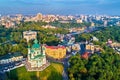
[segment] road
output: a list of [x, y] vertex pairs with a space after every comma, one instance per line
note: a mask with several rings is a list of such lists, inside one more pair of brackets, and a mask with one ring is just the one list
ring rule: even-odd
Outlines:
[[69, 80], [67, 72], [68, 66], [68, 61], [70, 57], [71, 56], [67, 56], [65, 59], [61, 60], [56, 60], [52, 58], [48, 57], [47, 56], [47, 60], [50, 60], [48, 61], [53, 62], [62, 63], [64, 67], [62, 74], [63, 80]]
[[69, 80], [68, 75], [67, 68], [68, 70], [68, 61], [71, 56], [72, 55], [68, 55], [63, 61], [63, 63], [64, 69], [62, 74], [63, 78], [63, 80]]

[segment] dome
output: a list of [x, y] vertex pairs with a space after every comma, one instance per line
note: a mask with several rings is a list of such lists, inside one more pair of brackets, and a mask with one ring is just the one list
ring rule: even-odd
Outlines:
[[32, 48], [40, 48], [40, 45], [38, 44], [33, 44]]
[[40, 44], [38, 44], [38, 40], [36, 38], [34, 41], [34, 45], [33, 43], [32, 48], [40, 48]]

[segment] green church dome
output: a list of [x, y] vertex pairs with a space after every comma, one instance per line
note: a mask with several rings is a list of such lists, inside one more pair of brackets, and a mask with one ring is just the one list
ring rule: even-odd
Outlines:
[[34, 45], [33, 43], [32, 48], [40, 48], [40, 44], [38, 44], [38, 40], [36, 38], [34, 41]]

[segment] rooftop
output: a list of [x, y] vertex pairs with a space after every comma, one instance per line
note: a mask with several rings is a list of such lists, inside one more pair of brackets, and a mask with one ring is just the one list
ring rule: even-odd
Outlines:
[[38, 40], [36, 38], [34, 41], [34, 45], [33, 43], [32, 48], [40, 48], [40, 44], [38, 44]]
[[59, 49], [60, 48], [65, 49], [65, 47], [63, 46], [45, 46], [46, 48], [55, 49]]
[[22, 56], [22, 54], [18, 52], [16, 53], [9, 53], [5, 55], [0, 57], [0, 60], [7, 59], [14, 57]]

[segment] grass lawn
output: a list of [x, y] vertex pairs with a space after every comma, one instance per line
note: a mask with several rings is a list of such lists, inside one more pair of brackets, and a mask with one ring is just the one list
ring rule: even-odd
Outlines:
[[21, 67], [13, 70], [11, 71], [9, 72], [11, 73], [7, 73], [9, 77], [10, 80], [62, 80], [62, 77], [63, 65], [58, 63], [50, 63], [52, 64], [43, 71], [39, 72], [27, 72], [25, 67]]

